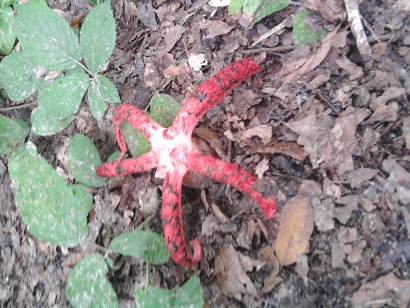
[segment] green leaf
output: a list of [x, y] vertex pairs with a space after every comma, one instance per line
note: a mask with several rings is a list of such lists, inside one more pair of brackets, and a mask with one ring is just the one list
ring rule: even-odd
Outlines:
[[81, 102], [83, 97], [89, 86], [89, 76], [81, 69], [77, 70], [71, 70], [64, 76], [57, 79], [47, 87], [41, 90], [38, 95], [38, 106], [42, 108], [47, 114], [56, 119], [63, 119], [74, 114], [77, 110]]
[[16, 202], [22, 216], [23, 220], [31, 234], [42, 240], [57, 244], [58, 245], [71, 247], [76, 245], [88, 234], [87, 221], [87, 214], [86, 210], [90, 206], [82, 204], [84, 197], [82, 194], [75, 194], [72, 188], [67, 186], [65, 182], [45, 159], [38, 155], [36, 147], [33, 143], [29, 142], [16, 150], [10, 157], [8, 166], [11, 179], [15, 182], [16, 190]]
[[150, 114], [151, 118], [161, 125], [165, 127], [170, 127], [173, 123], [173, 122], [181, 107], [175, 99], [168, 95], [164, 94], [156, 94], [151, 98], [150, 103]]
[[165, 290], [148, 285], [145, 291], [137, 286], [134, 287], [137, 301], [137, 307], [149, 308], [152, 307], [185, 307], [202, 308], [204, 303], [204, 298], [199, 279], [197, 276], [193, 276], [180, 288], [172, 290]]
[[232, 0], [229, 5], [228, 13], [230, 14], [234, 14], [238, 13], [243, 5], [245, 0]]
[[113, 239], [109, 247], [110, 250], [115, 251], [121, 253], [125, 255], [132, 256], [142, 260], [150, 262], [154, 264], [162, 264], [167, 261], [169, 257], [169, 253], [164, 240], [163, 236], [153, 232], [149, 231], [135, 230], [135, 231], [123, 233]]
[[14, 52], [4, 58], [3, 59], [0, 64], [0, 86], [5, 89], [8, 97], [12, 100], [17, 101], [21, 101], [27, 98], [36, 91], [41, 83], [42, 79], [36, 78], [35, 71], [37, 65], [31, 63], [25, 51], [20, 52]]
[[111, 103], [117, 103], [121, 102], [118, 92], [113, 83], [107, 78], [101, 75], [97, 75], [97, 78], [93, 78], [88, 92], [88, 98], [90, 109], [93, 115], [97, 120], [101, 119], [106, 109], [106, 102]]
[[100, 69], [108, 59], [115, 45], [116, 34], [115, 29], [115, 21], [111, 10], [110, 1], [107, 0], [92, 10], [85, 19], [81, 29], [80, 40], [83, 56], [89, 70], [93, 73], [98, 73]]
[[43, 4], [37, 3], [31, 3], [22, 5], [15, 6], [17, 12], [14, 19], [15, 32], [24, 49], [30, 57], [32, 63], [38, 64], [50, 70], [62, 70], [71, 68], [75, 66], [77, 61], [81, 59], [81, 54], [80, 45], [74, 31], [70, 28], [69, 24], [50, 8]]
[[297, 12], [294, 17], [293, 22], [293, 29], [292, 34], [295, 45], [301, 45], [306, 44], [312, 46], [316, 40], [323, 38], [326, 34], [326, 31], [322, 29], [314, 31], [313, 27], [304, 21], [310, 14], [308, 10], [303, 10]]
[[109, 282], [106, 276], [108, 272], [108, 267], [103, 257], [99, 253], [94, 253], [84, 258], [77, 263], [71, 272], [67, 280], [66, 293], [68, 299], [73, 307], [118, 307], [118, 299], [113, 287]]
[[48, 113], [41, 107], [36, 107], [33, 111], [31, 115], [31, 119], [32, 129], [33, 133], [43, 136], [47, 136], [54, 135], [68, 126], [74, 118], [73, 114], [62, 119], [58, 119], [54, 117]]
[[289, 0], [262, 0], [259, 7], [257, 9], [254, 14], [254, 18], [252, 23], [254, 24], [266, 17], [272, 14], [285, 8], [289, 5]]
[[19, 119], [6, 117], [2, 117], [0, 120], [0, 155], [10, 154], [14, 149], [14, 147], [26, 137], [30, 130], [27, 124], [23, 121]]
[[104, 180], [96, 175], [95, 171], [97, 167], [101, 164], [101, 159], [99, 154], [93, 142], [89, 138], [84, 135], [80, 134], [76, 134], [69, 142], [69, 162], [68, 166], [71, 174], [75, 177], [76, 180], [84, 184], [95, 187], [99, 187], [104, 185]]
[[9, 7], [14, 4], [17, 4], [18, 2], [18, 0], [0, 0], [0, 8], [4, 8]]
[[92, 205], [93, 201], [93, 196], [88, 192], [87, 187], [81, 184], [75, 184], [70, 186], [72, 188], [73, 192], [76, 197], [76, 199], [80, 201], [80, 204], [84, 206], [84, 212], [87, 213], [91, 210]]
[[2, 55], [6, 55], [10, 53], [14, 46], [15, 40], [16, 38], [12, 27], [13, 19], [13, 10], [9, 7], [5, 7], [7, 8], [0, 9], [0, 54]]
[[151, 145], [147, 139], [128, 121], [124, 119], [119, 125], [120, 130], [123, 135], [126, 144], [129, 151], [133, 157], [137, 157], [151, 150]]
[[247, 13], [249, 12], [253, 13], [257, 10], [260, 5], [261, 0], [244, 0], [243, 5], [243, 13]]

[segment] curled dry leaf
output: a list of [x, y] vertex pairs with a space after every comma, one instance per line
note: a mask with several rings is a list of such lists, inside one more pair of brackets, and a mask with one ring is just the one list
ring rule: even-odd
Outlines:
[[313, 211], [310, 202], [310, 198], [304, 197], [298, 195], [289, 200], [284, 207], [281, 215], [281, 219], [275, 249], [276, 255], [282, 266], [289, 265], [295, 263], [300, 255], [304, 254], [307, 248], [313, 230], [314, 222]]
[[218, 283], [220, 287], [224, 294], [228, 297], [233, 297], [241, 301], [243, 294], [247, 294], [253, 296], [257, 296], [257, 292], [252, 282], [249, 277], [244, 270], [242, 266], [237, 252], [232, 245], [226, 247], [222, 247], [220, 251], [220, 255], [216, 257], [215, 264], [215, 273], [217, 276]]

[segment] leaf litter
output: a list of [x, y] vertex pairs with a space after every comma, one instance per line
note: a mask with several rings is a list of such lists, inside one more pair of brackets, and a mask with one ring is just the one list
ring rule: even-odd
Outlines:
[[[201, 242], [204, 247], [204, 257], [198, 269], [206, 301], [211, 306], [229, 306], [241, 301], [247, 306], [266, 305], [303, 304], [334, 306], [340, 304], [356, 306], [380, 303], [402, 307], [408, 306], [409, 259], [410, 196], [408, 74], [404, 73], [410, 64], [409, 33], [405, 26], [409, 12], [383, 1], [376, 10], [364, 1], [359, 7], [374, 62], [363, 62], [355, 38], [347, 27], [349, 23], [343, 1], [301, 1], [301, 6], [316, 12], [329, 34], [311, 47], [292, 45], [291, 27], [283, 28], [251, 49], [250, 44], [274, 26], [279, 15], [275, 14], [252, 27], [246, 14], [227, 15], [226, 10], [213, 8], [204, 1], [142, 1], [138, 4], [122, 0], [112, 4], [117, 22], [118, 45], [114, 48], [105, 76], [114, 82], [124, 102], [133, 102], [144, 109], [152, 93], [163, 89], [180, 103], [196, 89], [199, 83], [237, 58], [251, 54], [264, 65], [264, 71], [209, 112], [200, 126], [209, 129], [218, 136], [203, 138], [219, 155], [276, 183], [275, 195], [282, 208], [273, 222], [262, 219], [246, 198], [234, 190], [212, 183], [202, 193], [190, 188], [183, 190], [187, 201], [184, 213], [192, 217], [185, 236], [193, 238], [202, 231]], [[3, 222], [0, 231], [3, 246], [1, 256], [2, 271], [11, 282], [6, 285], [0, 284], [0, 301], [10, 305], [32, 304], [50, 306], [67, 304], [63, 286], [72, 264], [58, 263], [82, 249], [76, 248], [66, 256], [53, 245], [45, 248], [40, 241], [28, 235], [13, 203], [9, 174], [2, 170], [0, 188]], [[99, 244], [108, 246], [107, 240], [147, 219], [134, 203], [142, 196], [131, 191], [155, 189], [151, 175], [145, 180], [131, 184], [136, 179], [116, 180], [107, 191], [99, 190], [88, 220], [104, 222], [99, 224], [103, 237], [96, 237]], [[61, 133], [52, 137], [32, 137], [40, 153], [66, 173], [65, 180], [73, 182], [67, 171], [67, 137], [79, 132], [92, 138], [104, 158], [114, 151], [114, 137], [111, 125], [111, 110], [97, 123], [83, 103], [76, 115], [77, 120]], [[304, 244], [295, 244], [296, 232], [288, 241], [279, 238], [279, 231], [288, 221], [284, 205], [292, 199], [307, 200], [313, 214], [314, 229], [311, 234], [302, 232]], [[170, 289], [184, 284], [192, 276], [192, 272], [167, 262], [166, 266], [151, 268], [151, 275], [156, 286]], [[142, 264], [130, 261], [122, 269], [108, 276], [143, 283], [146, 275]], [[284, 247], [299, 248], [292, 265], [281, 266], [275, 249], [282, 240]], [[129, 282], [114, 286], [119, 294], [127, 294], [125, 301], [135, 304]], [[188, 63], [189, 56], [201, 54], [201, 62], [192, 68]], [[34, 253], [38, 264], [45, 264], [47, 271], [38, 272], [31, 257]], [[78, 14], [88, 9], [74, 2], [70, 8]], [[155, 214], [150, 223], [161, 234], [160, 221]], [[281, 18], [295, 13], [299, 6], [290, 6]], [[26, 119], [23, 112], [13, 111], [5, 115]], [[294, 218], [293, 227], [305, 221]], [[69, 1], [58, 7], [67, 11]], [[290, 214], [307, 217], [296, 210]]]

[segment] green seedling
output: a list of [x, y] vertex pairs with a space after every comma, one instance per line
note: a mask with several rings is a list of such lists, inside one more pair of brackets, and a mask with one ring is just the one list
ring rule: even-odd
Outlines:
[[243, 13], [252, 13], [253, 17], [252, 24], [254, 24], [258, 22], [264, 18], [272, 14], [285, 8], [289, 5], [289, 0], [232, 0], [229, 5], [229, 9], [228, 10], [229, 14], [234, 14], [238, 13], [241, 9]]
[[[15, 6], [14, 26], [16, 35], [22, 46], [23, 51], [13, 53], [5, 57], [0, 64], [0, 85], [11, 100], [22, 101], [38, 90], [38, 107], [33, 110], [31, 119], [33, 132], [39, 135], [52, 135], [64, 129], [72, 120], [86, 92], [88, 91], [88, 100], [91, 112], [96, 119], [101, 119], [106, 109], [106, 103], [119, 103], [120, 99], [117, 90], [110, 80], [99, 74], [100, 71], [109, 58], [115, 44], [115, 23], [110, 6], [110, 2], [106, 1], [91, 11], [85, 19], [81, 29], [79, 39], [70, 25], [51, 9], [42, 3], [33, 3]], [[60, 77], [50, 82], [48, 72], [58, 71]], [[85, 61], [85, 66], [81, 63], [81, 59]]]

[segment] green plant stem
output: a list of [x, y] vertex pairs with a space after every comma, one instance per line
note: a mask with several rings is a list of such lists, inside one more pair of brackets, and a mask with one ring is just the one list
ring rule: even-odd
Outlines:
[[0, 108], [0, 112], [4, 112], [14, 110], [28, 107], [33, 106], [37, 104], [37, 102], [31, 102], [33, 103], [24, 104], [16, 106], [10, 107], [8, 107]]
[[147, 289], [150, 282], [150, 262], [147, 262], [146, 269], [146, 278], [144, 292], [147, 292]]
[[98, 77], [97, 76], [97, 74], [94, 74], [90, 71], [89, 71], [87, 67], [80, 62], [78, 61], [75, 62], [84, 69], [88, 74], [94, 78]]

